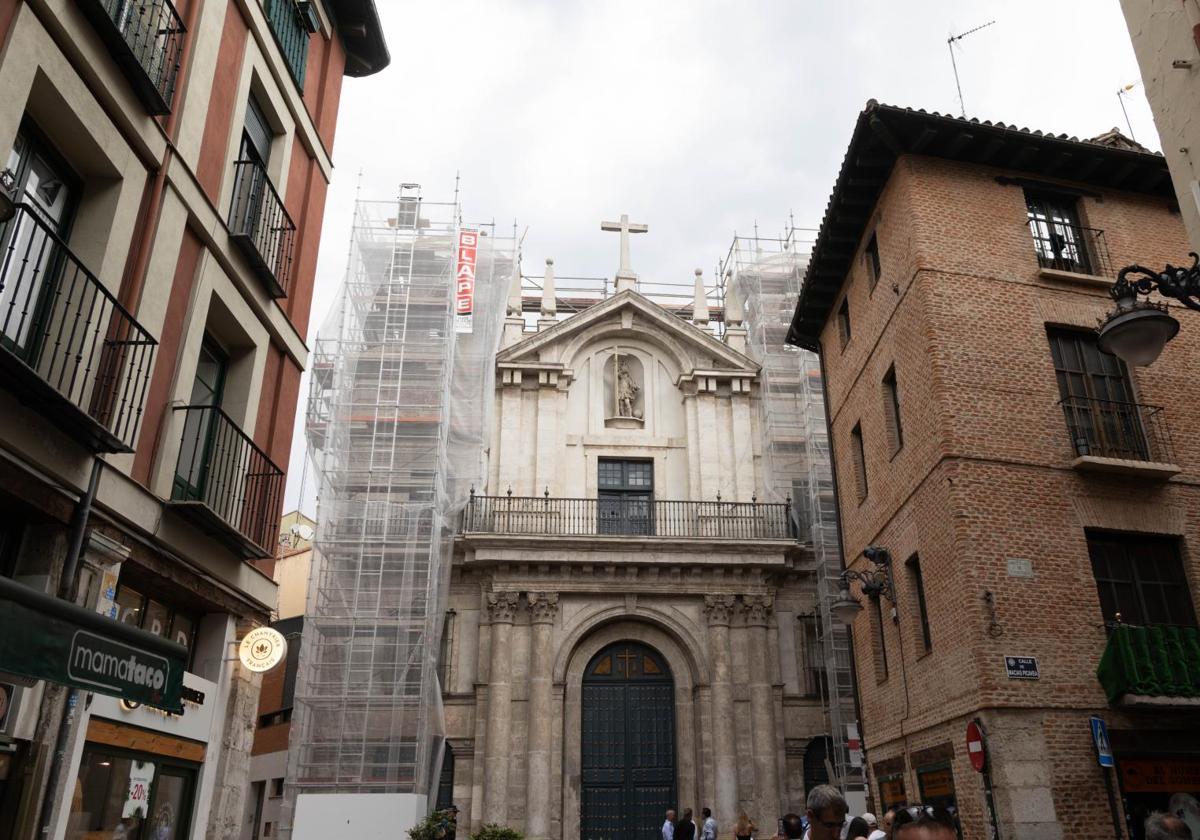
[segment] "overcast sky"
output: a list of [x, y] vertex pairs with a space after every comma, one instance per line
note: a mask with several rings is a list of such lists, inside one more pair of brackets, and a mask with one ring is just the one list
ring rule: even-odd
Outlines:
[[[553, 257], [561, 275], [612, 276], [617, 262], [616, 235], [598, 231], [599, 222], [626, 213], [651, 229], [633, 240], [633, 266], [643, 279], [688, 282], [695, 266], [710, 272], [736, 232], [748, 234], [757, 220], [764, 235], [781, 231], [791, 211], [798, 227], [818, 226], [857, 116], [867, 100], [956, 114], [960, 111], [946, 39], [982, 23], [997, 22], [959, 42], [956, 57], [968, 116], [1089, 138], [1116, 126], [1128, 133], [1116, 91], [1140, 77], [1118, 0], [798, 0], [718, 3], [699, 0], [548, 0], [544, 2], [377, 1], [393, 62], [376, 77], [345, 80], [333, 156], [335, 169], [326, 209], [313, 312], [313, 332], [334, 300], [345, 269], [353, 203], [360, 170], [363, 198], [391, 199], [402, 181], [421, 183], [426, 200], [452, 200], [456, 172], [461, 173], [465, 216], [525, 228], [524, 270], [539, 274], [544, 257]], [[312, 514], [316, 481], [304, 465], [303, 407], [297, 418], [286, 505], [296, 507], [304, 480], [303, 507]], [[1140, 83], [1125, 98], [1134, 136], [1146, 146], [1161, 148]]]

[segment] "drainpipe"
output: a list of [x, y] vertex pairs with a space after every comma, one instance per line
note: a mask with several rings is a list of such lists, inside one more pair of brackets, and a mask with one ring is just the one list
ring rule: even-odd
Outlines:
[[[80, 560], [88, 522], [104, 463], [100, 458], [95, 457], [87, 491], [77, 504], [72, 515], [68, 548], [58, 589], [58, 597], [73, 603], [78, 595]], [[53, 807], [64, 766], [68, 740], [75, 721], [80, 691], [73, 687], [68, 689], [56, 736], [49, 772], [44, 791], [40, 822], [39, 836], [46, 839], [50, 836]]]

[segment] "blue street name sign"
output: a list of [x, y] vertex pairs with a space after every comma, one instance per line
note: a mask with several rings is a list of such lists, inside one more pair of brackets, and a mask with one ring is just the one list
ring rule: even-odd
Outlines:
[[1093, 741], [1096, 749], [1099, 766], [1110, 768], [1114, 766], [1114, 760], [1106, 724], [1102, 718], [1093, 716], [1089, 719]]

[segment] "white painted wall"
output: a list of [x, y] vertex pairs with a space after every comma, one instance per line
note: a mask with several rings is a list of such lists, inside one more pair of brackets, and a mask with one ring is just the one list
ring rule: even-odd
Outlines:
[[[1157, 129], [1174, 184], [1183, 220], [1193, 247], [1200, 251], [1200, 51], [1193, 37], [1193, 25], [1200, 23], [1200, 1], [1191, 0], [1120, 0], [1128, 26]], [[1180, 254], [1178, 262], [1186, 263], [1186, 255]]]
[[352, 838], [356, 840], [392, 840], [402, 837], [426, 815], [426, 797], [418, 794], [300, 794], [297, 799], [292, 840], [328, 840], [332, 838]]

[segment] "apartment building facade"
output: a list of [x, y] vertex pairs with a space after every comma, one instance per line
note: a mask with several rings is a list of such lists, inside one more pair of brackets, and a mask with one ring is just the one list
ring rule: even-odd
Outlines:
[[[1176, 306], [1181, 332], [1153, 366], [1131, 369], [1097, 347], [1096, 323], [1114, 306], [1107, 292], [1121, 265], [1183, 263], [1189, 245], [1164, 159], [1112, 132], [1090, 141], [871, 103], [860, 114], [808, 268], [788, 340], [822, 355], [846, 566], [863, 579], [850, 581], [852, 627], [866, 761], [878, 809], [920, 801], [956, 809], [966, 838], [989, 838], [993, 812], [1003, 838], [1140, 837], [1147, 811], [1187, 809], [1200, 793], [1195, 662], [1200, 448], [1187, 430], [1196, 422], [1197, 387], [1190, 363], [1200, 349], [1200, 320]], [[983, 729], [989, 776], [975, 772], [966, 727], [975, 720]], [[1101, 767], [1090, 720], [1105, 722], [1116, 767]]]
[[[248, 628], [271, 620], [277, 587], [252, 561], [274, 555], [292, 434], [342, 80], [379, 71], [390, 60], [371, 0], [147, 0], [2, 0], [0, 7], [0, 144], [11, 151], [1, 165], [12, 216], [0, 226], [0, 585], [0, 634], [30, 633], [47, 603], [61, 630], [78, 622], [102, 641], [119, 637], [182, 665], [182, 690], [169, 711], [81, 687], [76, 675], [37, 680], [16, 656], [0, 656], [0, 836], [224, 837], [237, 835], [243, 817], [259, 680], [236, 662], [236, 642]], [[34, 616], [28, 627], [13, 616]]]

